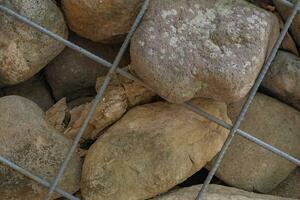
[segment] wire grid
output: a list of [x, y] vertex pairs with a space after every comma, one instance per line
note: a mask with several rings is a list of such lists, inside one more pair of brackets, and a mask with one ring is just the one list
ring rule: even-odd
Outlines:
[[[45, 198], [47, 200], [51, 199], [53, 192], [55, 192], [70, 200], [78, 200], [80, 199], [57, 187], [57, 186], [64, 173], [65, 169], [75, 150], [83, 133], [86, 129], [89, 122], [97, 106], [101, 101], [104, 93], [114, 73], [116, 72], [123, 76], [128, 78], [141, 84], [148, 89], [152, 90], [149, 86], [144, 83], [138, 78], [123, 69], [118, 68], [119, 63], [123, 56], [129, 44], [132, 37], [148, 7], [150, 0], [145, 0], [138, 15], [137, 16], [133, 25], [118, 53], [113, 63], [111, 63], [100, 57], [63, 38], [10, 9], [0, 4], [0, 11], [17, 19], [18, 20], [60, 42], [72, 49], [84, 55], [109, 69], [108, 73], [94, 100], [85, 120], [66, 156], [60, 167], [58, 174], [51, 183], [44, 179], [35, 175], [18, 165], [0, 155], [0, 162], [12, 168], [25, 176], [30, 178], [45, 187], [49, 188], [49, 192]], [[285, 0], [279, 0], [285, 5], [294, 9], [286, 22], [277, 40], [277, 41], [260, 72], [236, 121], [233, 126], [195, 106], [190, 101], [183, 104], [186, 108], [203, 117], [229, 130], [230, 130], [229, 135], [225, 142], [206, 179], [201, 189], [196, 198], [196, 200], [203, 200], [203, 196], [211, 180], [218, 168], [235, 134], [237, 134], [273, 153], [288, 160], [296, 165], [300, 166], [300, 160], [261, 140], [244, 131], [239, 129], [240, 125], [254, 98], [261, 83], [277, 53], [280, 46], [299, 9], [300, 4], [300, 0], [293, 4], [289, 1]]]

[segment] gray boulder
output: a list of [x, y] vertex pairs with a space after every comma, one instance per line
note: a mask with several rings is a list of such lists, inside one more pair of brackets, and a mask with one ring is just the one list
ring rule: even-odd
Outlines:
[[248, 92], [252, 86], [264, 62], [269, 48], [273, 46], [279, 31], [278, 21], [274, 15], [246, 1], [222, 0], [152, 0], [148, 10], [132, 41], [131, 50], [132, 66], [137, 75], [156, 91], [159, 95], [171, 102], [180, 103], [196, 97], [206, 97], [228, 102], [241, 100]]

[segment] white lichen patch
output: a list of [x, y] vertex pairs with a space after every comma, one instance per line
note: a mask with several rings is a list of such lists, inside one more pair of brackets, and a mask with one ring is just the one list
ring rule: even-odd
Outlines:
[[162, 18], [165, 19], [168, 17], [172, 16], [176, 16], [177, 15], [177, 11], [174, 9], [170, 9], [172, 10], [163, 10], [161, 14]]

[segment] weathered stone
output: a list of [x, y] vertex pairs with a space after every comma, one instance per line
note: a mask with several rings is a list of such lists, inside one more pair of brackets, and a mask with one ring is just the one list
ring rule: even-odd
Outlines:
[[[66, 97], [68, 101], [85, 96], [92, 96], [96, 94], [94, 88], [96, 81], [97, 77], [105, 75], [107, 72], [107, 68], [85, 56], [69, 48], [67, 48], [51, 62], [49, 64], [46, 68], [46, 77], [51, 87], [56, 100]], [[82, 47], [111, 62], [113, 61], [119, 49], [119, 45], [110, 45], [110, 46], [92, 42], [88, 40], [82, 38], [74, 34], [71, 34], [70, 41]], [[127, 53], [119, 66], [122, 67], [129, 63], [129, 56]]]
[[287, 103], [300, 110], [300, 58], [290, 53], [282, 51], [279, 51], [268, 72], [262, 84], [263, 88], [273, 96]]
[[[283, 40], [281, 45], [281, 49], [288, 51], [298, 56], [299, 56], [299, 53], [296, 45], [292, 37], [289, 32], [287, 32]], [[284, 23], [279, 13], [275, 13], [277, 17], [279, 22], [280, 30], [282, 30], [284, 26]]]
[[[96, 139], [101, 131], [116, 121], [130, 108], [137, 105], [148, 103], [152, 100], [155, 95], [154, 93], [148, 90], [139, 84], [122, 77], [116, 75], [111, 82], [105, 94], [102, 102], [98, 105], [94, 114], [88, 125], [87, 129], [82, 138], [87, 139]], [[70, 112], [71, 116], [71, 120], [65, 134], [67, 137], [74, 138], [78, 132], [83, 123], [90, 108], [91, 103], [87, 103], [73, 108]], [[104, 81], [105, 77], [98, 77], [96, 85], [97, 91]]]
[[270, 194], [279, 196], [291, 198], [300, 199], [300, 167], [297, 167], [290, 175], [273, 190]]
[[[290, 28], [293, 38], [294, 36], [295, 41], [299, 46], [300, 44], [300, 25], [299, 27], [300, 21], [300, 14], [298, 13], [294, 19], [292, 24]], [[274, 5], [275, 3], [276, 8], [279, 12], [282, 17], [286, 20], [291, 14], [292, 12], [292, 8], [290, 8], [280, 1], [278, 0], [273, 0]], [[287, 0], [293, 3], [296, 3], [296, 0]]]
[[[14, 18], [4, 14], [5, 13], [0, 13], [0, 85], [13, 85], [21, 82], [27, 80], [43, 68], [49, 62], [63, 50], [65, 46], [44, 34], [19, 21]], [[50, 0], [0, 0], [0, 3], [16, 11], [20, 14], [53, 32], [67, 39], [68, 32], [63, 15], [55, 4]]]
[[62, 0], [62, 6], [68, 22], [69, 27], [75, 32], [80, 35], [91, 40], [99, 42], [119, 42], [127, 32], [129, 32], [130, 28], [132, 25], [140, 7], [142, 0], [129, 0], [125, 1], [121, 0], [104, 0], [100, 1], [96, 0], [79, 0], [75, 1], [71, 0]]
[[[254, 193], [248, 192], [234, 188], [217, 185], [210, 185], [204, 197], [204, 200], [293, 200], [291, 199], [285, 198], [267, 195], [258, 194]], [[201, 185], [197, 185], [195, 186], [189, 187], [176, 190], [170, 192], [164, 195], [153, 198], [153, 200], [194, 200], [196, 197], [199, 191], [200, 191]]]
[[[261, 193], [268, 193], [287, 177], [296, 167], [296, 165], [277, 155], [276, 155], [252, 142], [251, 142], [240, 136], [235, 136], [216, 174], [216, 176], [228, 184], [240, 188], [250, 191], [257, 191]], [[267, 143], [297, 158], [300, 158], [300, 112], [268, 96], [258, 93], [253, 102], [244, 120], [241, 125], [240, 129], [245, 131]], [[241, 108], [241, 102], [230, 105], [228, 109], [231, 120], [234, 121]]]
[[[219, 151], [227, 136], [228, 131], [212, 122], [186, 109], [180, 105], [163, 102], [158, 102], [133, 108], [120, 120], [112, 126], [90, 147], [84, 163], [81, 184], [81, 189], [84, 199], [93, 200], [102, 200], [129, 199], [133, 200], [142, 199], [146, 199], [168, 190], [189, 177], [200, 169]], [[202, 99], [195, 99], [194, 104], [222, 119], [228, 121], [225, 104]]]
[[66, 125], [64, 123], [67, 116], [68, 110], [68, 108], [66, 102], [66, 98], [63, 98], [50, 108], [46, 113], [46, 121], [51, 125], [59, 132], [63, 133], [65, 130]]
[[[40, 108], [34, 103], [27, 99], [17, 96], [7, 96], [0, 98], [0, 155], [8, 159], [32, 173], [51, 182], [57, 173], [60, 166], [72, 142], [54, 130], [51, 126], [47, 124], [44, 118], [44, 114]], [[0, 192], [2, 200], [41, 200], [45, 198], [48, 190], [31, 179], [24, 176], [5, 165], [0, 164]], [[78, 156], [74, 155], [65, 171], [64, 175], [60, 182], [59, 187], [71, 193], [75, 192], [79, 189], [79, 185], [81, 169], [81, 162]]]
[[172, 102], [181, 103], [195, 97], [206, 97], [228, 102], [239, 100], [245, 96], [252, 86], [264, 62], [269, 47], [272, 47], [279, 30], [278, 21], [274, 15], [243, 0], [238, 1], [228, 0], [219, 1], [215, 0], [152, 0], [147, 12], [132, 41], [131, 48], [132, 65], [137, 75], [156, 91], [159, 95]]
[[51, 107], [54, 103], [54, 100], [51, 94], [51, 90], [47, 84], [43, 76], [39, 75], [37, 75], [33, 77], [26, 81], [13, 86], [9, 86], [1, 89], [3, 91], [2, 92], [1, 96], [16, 95], [24, 97], [31, 100], [32, 101], [39, 105], [40, 108], [45, 111]]

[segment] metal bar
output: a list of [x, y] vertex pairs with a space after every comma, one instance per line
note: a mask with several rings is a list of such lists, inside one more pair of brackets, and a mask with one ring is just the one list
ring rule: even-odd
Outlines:
[[[6, 165], [20, 173], [29, 178], [30, 178], [43, 186], [48, 188], [50, 187], [50, 183], [39, 177], [34, 175], [28, 171], [20, 167], [12, 162], [8, 160], [2, 156], [0, 156], [0, 162]], [[71, 200], [79, 200], [79, 199], [61, 189], [57, 188], [54, 190], [59, 194]]]
[[[286, 159], [291, 162], [299, 166], [300, 168], [300, 160], [276, 148], [271, 145], [266, 143], [259, 139], [239, 129], [238, 129], [236, 133], [241, 136], [250, 141], [253, 142], [267, 150], [281, 157]], [[216, 117], [206, 112], [200, 108], [195, 107], [191, 102], [188, 102], [183, 105], [186, 107], [186, 108], [196, 113], [225, 128], [230, 130], [232, 127], [231, 125]]]
[[74, 141], [72, 146], [67, 154], [63, 163], [62, 164], [60, 169], [51, 186], [47, 197], [46, 200], [50, 200], [53, 193], [61, 177], [62, 177], [65, 170], [79, 142], [81, 137], [85, 131], [96, 109], [98, 104], [102, 101], [103, 96], [113, 76], [126, 50], [129, 45], [131, 39], [142, 19], [148, 7], [149, 3], [150, 0], [145, 0], [143, 5], [137, 17], [136, 18], [134, 23], [130, 31], [127, 35], [125, 40], [118, 53], [114, 61], [112, 66], [109, 71], [105, 79], [103, 84], [99, 90], [85, 119]]
[[294, 4], [287, 0], [276, 0], [279, 1], [283, 4], [291, 8], [295, 7], [294, 6]]
[[244, 118], [256, 94], [258, 89], [270, 66], [275, 57], [278, 50], [288, 30], [292, 23], [292, 22], [296, 15], [300, 4], [300, 0], [298, 0], [293, 9], [292, 13], [286, 22], [283, 29], [280, 34], [278, 39], [275, 44], [269, 56], [268, 57], [266, 62], [262, 68], [253, 86], [250, 91], [245, 103], [244, 104], [236, 121], [231, 129], [229, 133], [229, 135], [224, 144], [221, 150], [213, 164], [211, 169], [201, 189], [196, 198], [196, 200], [203, 200], [205, 191], [206, 191], [208, 186], [217, 170], [219, 166], [225, 155], [225, 154], [231, 143], [233, 138], [234, 138], [235, 134]]

